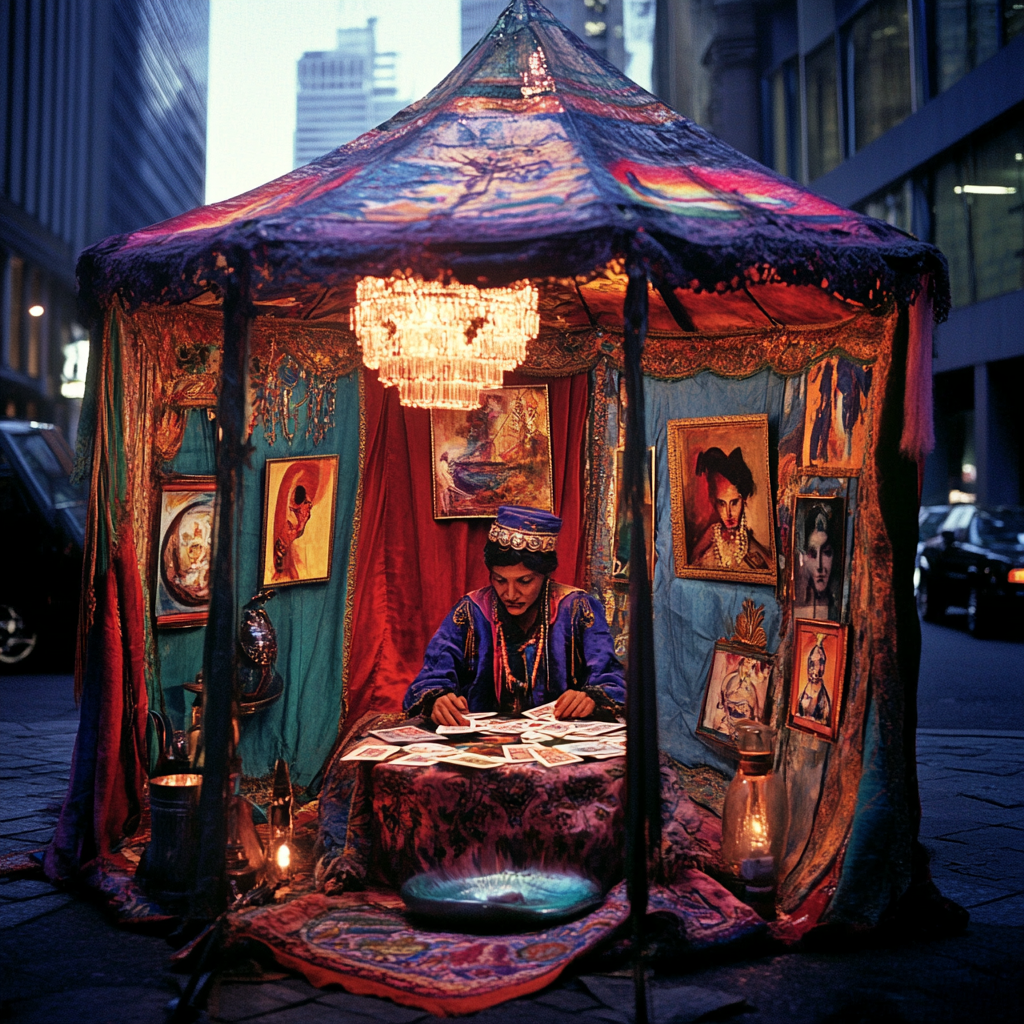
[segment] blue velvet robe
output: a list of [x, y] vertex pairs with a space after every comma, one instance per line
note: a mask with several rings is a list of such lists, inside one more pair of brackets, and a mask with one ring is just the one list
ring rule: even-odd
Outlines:
[[[498, 627], [497, 596], [490, 586], [465, 595], [452, 609], [428, 645], [422, 668], [405, 695], [403, 706], [410, 715], [429, 713], [436, 698], [451, 691], [466, 698], [471, 711], [498, 711], [504, 670], [498, 655], [497, 634]], [[548, 653], [538, 667], [531, 701], [534, 707], [553, 701], [567, 688], [582, 689], [595, 700], [599, 711], [612, 712], [625, 702], [624, 670], [615, 655], [602, 604], [583, 591], [551, 581], [548, 598]], [[527, 666], [532, 676], [533, 658], [527, 655]]]

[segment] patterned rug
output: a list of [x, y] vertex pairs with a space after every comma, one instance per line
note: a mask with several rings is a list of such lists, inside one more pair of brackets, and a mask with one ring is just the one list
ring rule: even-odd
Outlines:
[[[552, 983], [571, 962], [610, 938], [627, 919], [628, 909], [624, 883], [617, 885], [598, 910], [574, 922], [531, 933], [485, 936], [425, 930], [411, 926], [404, 916], [402, 899], [392, 890], [373, 889], [330, 896], [314, 893], [282, 905], [251, 909], [228, 916], [229, 940], [253, 939], [268, 947], [280, 964], [301, 973], [316, 987], [336, 983], [353, 993], [383, 997], [442, 1016], [472, 1013], [539, 990]], [[693, 869], [684, 871], [675, 885], [651, 890], [651, 913], [676, 917], [691, 949], [737, 940], [764, 931], [762, 919], [702, 872]]]

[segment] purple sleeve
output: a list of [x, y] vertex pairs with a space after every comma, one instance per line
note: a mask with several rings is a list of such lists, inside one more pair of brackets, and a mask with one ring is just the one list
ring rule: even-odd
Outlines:
[[614, 646], [601, 603], [589, 595], [584, 595], [574, 607], [574, 618], [573, 627], [582, 642], [583, 657], [588, 671], [585, 688], [600, 707], [609, 708], [613, 705], [620, 707], [625, 703], [624, 668], [614, 653]]
[[435, 700], [445, 693], [453, 692], [462, 695], [470, 668], [467, 664], [467, 655], [472, 644], [474, 628], [470, 603], [465, 597], [449, 613], [427, 646], [422, 668], [410, 685], [403, 700], [403, 709], [410, 715], [429, 715]]

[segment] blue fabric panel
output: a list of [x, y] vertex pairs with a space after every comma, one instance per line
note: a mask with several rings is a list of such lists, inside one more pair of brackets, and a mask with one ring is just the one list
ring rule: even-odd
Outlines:
[[877, 701], [871, 699], [866, 713], [862, 772], [858, 788], [856, 808], [836, 890], [829, 912], [829, 917], [872, 926], [910, 882], [911, 836], [903, 826], [907, 798], [903, 773], [893, 767], [901, 764], [900, 737], [890, 724], [884, 737]]
[[[338, 379], [335, 423], [317, 447], [300, 430], [290, 445], [280, 435], [275, 446], [268, 445], [258, 424], [253, 436], [252, 472], [244, 472], [238, 502], [239, 520], [236, 597], [240, 608], [258, 589], [263, 510], [264, 463], [269, 458], [339, 454], [338, 489], [331, 579], [327, 582], [282, 587], [265, 607], [279, 635], [277, 668], [284, 680], [284, 696], [269, 708], [243, 720], [240, 748], [245, 776], [261, 778], [271, 772], [278, 756], [288, 761], [294, 784], [307, 785], [318, 773], [335, 740], [341, 712], [344, 627], [348, 569], [360, 468], [359, 372]], [[204, 628], [159, 632], [160, 676], [172, 715], [184, 714], [189, 695], [182, 696], [181, 684], [192, 678], [202, 665]], [[212, 473], [214, 465], [213, 441], [215, 425], [202, 410], [190, 411], [184, 444], [172, 466], [181, 473]], [[304, 383], [297, 388], [292, 404], [302, 404]]]
[[[734, 766], [702, 742], [695, 733], [716, 640], [731, 636], [744, 599], [749, 597], [765, 609], [764, 626], [772, 652], [777, 648], [780, 613], [773, 586], [676, 578], [674, 571], [667, 438], [668, 420], [715, 416], [766, 413], [769, 420], [769, 452], [775, 451], [784, 409], [786, 379], [767, 370], [743, 380], [725, 379], [706, 372], [682, 381], [668, 382], [645, 378], [647, 445], [656, 447], [656, 564], [654, 586], [655, 651], [658, 687], [660, 748], [688, 766], [710, 765], [731, 774]], [[771, 460], [773, 483], [777, 465]]]

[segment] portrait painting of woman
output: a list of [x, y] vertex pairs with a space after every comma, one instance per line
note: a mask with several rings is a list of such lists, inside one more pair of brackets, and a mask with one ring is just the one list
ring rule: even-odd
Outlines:
[[792, 559], [794, 616], [799, 618], [842, 622], [842, 609], [844, 574], [844, 522], [845, 502], [843, 498], [812, 495], [798, 495], [793, 520], [793, 555]]
[[774, 526], [768, 460], [767, 416], [756, 415], [668, 421], [668, 438], [675, 570], [677, 576], [776, 584], [776, 569]]

